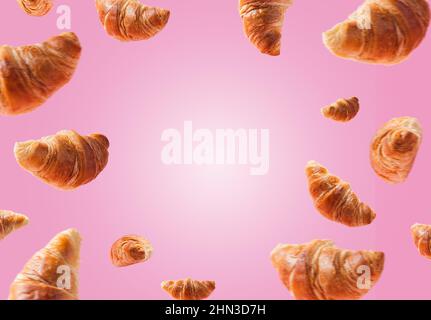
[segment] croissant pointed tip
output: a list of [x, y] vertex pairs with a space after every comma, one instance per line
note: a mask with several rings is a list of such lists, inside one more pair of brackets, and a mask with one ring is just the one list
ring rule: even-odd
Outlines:
[[15, 157], [19, 165], [25, 169], [35, 172], [40, 170], [44, 166], [48, 152], [48, 146], [44, 143], [37, 141], [27, 141], [25, 142], [19, 142], [15, 143], [14, 147], [14, 151]]

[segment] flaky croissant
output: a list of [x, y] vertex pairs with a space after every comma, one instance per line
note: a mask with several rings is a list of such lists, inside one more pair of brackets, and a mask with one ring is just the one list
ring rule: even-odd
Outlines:
[[21, 273], [19, 273], [11, 285], [9, 297], [10, 300], [74, 300], [78, 299], [78, 274], [81, 238], [78, 232], [74, 229], [69, 229], [58, 234], [42, 249], [35, 254], [25, 265]]
[[108, 153], [109, 141], [104, 135], [98, 134], [91, 134], [87, 136], [82, 136], [73, 131], [67, 130], [63, 130], [54, 135], [41, 138], [40, 140], [33, 140], [16, 143], [14, 150], [16, 159], [19, 165], [43, 181], [51, 185], [61, 189], [74, 189], [95, 179], [98, 175], [105, 167], [108, 161]]
[[282, 282], [297, 300], [348, 300], [359, 299], [373, 287], [382, 274], [384, 266], [384, 252], [346, 250], [337, 248], [331, 240], [315, 240], [305, 244], [280, 244], [271, 253], [272, 264], [278, 272]]
[[0, 240], [4, 239], [5, 237], [14, 231], [28, 224], [29, 220], [26, 216], [21, 214], [6, 210], [0, 210]]
[[376, 134], [371, 144], [370, 156], [371, 164], [377, 175], [387, 182], [395, 184], [406, 180], [412, 168], [422, 140], [422, 129], [417, 119], [410, 117], [395, 118], [386, 123]]
[[120, 267], [128, 266], [134, 264], [147, 261], [151, 257], [153, 250], [151, 243], [146, 239], [142, 237], [134, 235], [126, 235], [115, 241], [111, 248], [111, 260], [114, 265]]
[[170, 16], [170, 11], [165, 9], [143, 5], [139, 0], [96, 0], [96, 6], [100, 20], [106, 31], [109, 35], [121, 41], [132, 41], [145, 40], [154, 36], [162, 30], [166, 25]]
[[421, 255], [429, 259], [431, 259], [431, 225], [419, 224], [414, 224], [411, 228], [411, 235], [412, 233], [414, 243], [418, 250]]
[[173, 298], [177, 300], [202, 300], [208, 298], [215, 289], [215, 281], [199, 281], [188, 278], [184, 280], [168, 281], [162, 281], [161, 287]]
[[359, 101], [357, 97], [353, 97], [348, 99], [338, 99], [335, 103], [325, 107], [321, 109], [322, 114], [327, 118], [337, 121], [342, 122], [347, 122], [351, 120], [358, 114], [360, 106], [359, 105]]
[[240, 0], [239, 5], [239, 9], [243, 24], [245, 33], [249, 39], [262, 53], [274, 56], [276, 56], [280, 54], [281, 41], [285, 12], [291, 5], [293, 1], [291, 0]]
[[47, 14], [51, 9], [53, 5], [52, 0], [17, 0], [18, 3], [23, 10], [28, 14], [34, 16], [43, 16]]
[[415, 48], [419, 46], [426, 34], [430, 19], [429, 3], [425, 0], [366, 0], [364, 4], [345, 21], [338, 24], [330, 30], [324, 33], [323, 38], [325, 45], [333, 54], [340, 57], [368, 63], [383, 64], [395, 64], [401, 62], [406, 59]]
[[358, 196], [354, 193], [348, 183], [329, 173], [327, 169], [320, 164], [314, 161], [310, 161], [306, 167], [306, 174], [308, 179], [309, 191], [315, 206], [322, 215], [329, 219], [343, 224], [352, 227], [368, 225], [375, 219], [376, 215], [374, 211], [367, 205], [359, 200]]
[[13, 47], [5, 45], [0, 47], [0, 114], [11, 115], [15, 115], [29, 112], [41, 105], [53, 94], [59, 89], [69, 82], [73, 75], [79, 60], [81, 52], [81, 48], [78, 37], [74, 33], [68, 32], [51, 38], [40, 44], [17, 47]]

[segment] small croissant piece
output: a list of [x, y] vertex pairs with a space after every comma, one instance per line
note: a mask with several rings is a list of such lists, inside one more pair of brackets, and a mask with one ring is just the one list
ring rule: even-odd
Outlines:
[[370, 157], [372, 166], [377, 175], [387, 182], [394, 184], [404, 182], [407, 178], [412, 168], [422, 140], [422, 129], [417, 119], [410, 117], [395, 118], [386, 123], [376, 134], [371, 144]]
[[198, 281], [188, 278], [184, 280], [168, 281], [162, 281], [161, 287], [173, 298], [177, 300], [202, 300], [208, 298], [215, 289], [215, 281]]
[[91, 134], [87, 136], [82, 136], [74, 131], [67, 130], [63, 130], [54, 135], [41, 138], [40, 140], [33, 140], [16, 143], [14, 149], [16, 160], [21, 167], [48, 184], [64, 190], [73, 189], [88, 183], [96, 178], [100, 172], [104, 169], [108, 161], [108, 152], [109, 142], [107, 138], [100, 134]]
[[10, 211], [4, 210], [0, 210], [0, 240], [4, 239], [5, 237], [14, 231], [28, 224], [29, 220], [26, 216], [21, 214]]
[[9, 300], [74, 300], [78, 299], [78, 274], [81, 238], [78, 232], [74, 229], [69, 229], [58, 234], [42, 249], [35, 254], [25, 265], [21, 273], [17, 275], [10, 288]]
[[162, 30], [166, 25], [170, 16], [170, 11], [165, 9], [154, 7], [144, 5], [137, 0], [96, 0], [96, 6], [100, 20], [106, 31], [109, 35], [121, 41], [131, 41], [146, 40], [154, 36]]
[[40, 44], [17, 47], [13, 47], [5, 45], [0, 46], [0, 114], [7, 115], [15, 115], [29, 112], [40, 106], [53, 94], [71, 80], [79, 60], [81, 51], [81, 47], [78, 38], [74, 33], [68, 32], [51, 38]]
[[382, 274], [384, 266], [384, 252], [344, 250], [336, 247], [331, 240], [315, 240], [305, 244], [279, 244], [271, 253], [271, 260], [273, 265], [278, 272], [281, 280], [296, 300], [348, 300], [359, 299], [367, 293], [375, 284]]
[[417, 46], [421, 43], [425, 36], [429, 25], [430, 17], [429, 6], [427, 0], [366, 0], [362, 6], [347, 19], [323, 34], [323, 40], [327, 48], [335, 55], [339, 57], [368, 63], [389, 65], [399, 63], [406, 59]]
[[286, 10], [292, 5], [293, 0], [240, 0], [239, 7], [240, 15], [242, 19], [244, 27], [244, 31], [249, 39], [262, 53], [274, 56], [278, 56], [280, 53], [282, 30]]
[[347, 122], [351, 120], [358, 114], [360, 106], [359, 101], [357, 97], [353, 97], [348, 99], [338, 99], [335, 103], [325, 107], [321, 109], [322, 114], [327, 118], [337, 121], [342, 122]]
[[411, 233], [413, 237], [414, 243], [418, 250], [421, 255], [429, 259], [431, 259], [431, 225], [418, 224], [414, 224], [411, 228]]
[[111, 260], [113, 264], [118, 267], [122, 267], [132, 265], [138, 263], [147, 261], [151, 257], [153, 250], [151, 243], [146, 239], [142, 237], [134, 235], [128, 235], [120, 238], [112, 245], [111, 250]]
[[306, 174], [308, 179], [309, 191], [315, 206], [322, 215], [329, 219], [343, 224], [352, 227], [368, 225], [375, 219], [376, 215], [374, 211], [367, 205], [359, 200], [358, 196], [354, 193], [348, 183], [329, 173], [327, 169], [320, 164], [314, 161], [310, 161], [306, 167]]
[[53, 5], [52, 0], [17, 0], [18, 3], [23, 10], [28, 14], [34, 16], [43, 16], [47, 14], [51, 9]]

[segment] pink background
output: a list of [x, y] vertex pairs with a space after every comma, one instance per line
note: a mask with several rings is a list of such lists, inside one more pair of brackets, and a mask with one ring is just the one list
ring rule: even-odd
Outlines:
[[[431, 223], [429, 204], [429, 165], [431, 158], [428, 130], [431, 123], [429, 74], [431, 43], [429, 36], [405, 63], [390, 68], [346, 61], [332, 56], [322, 44], [321, 33], [350, 14], [362, 0], [297, 0], [286, 16], [281, 57], [263, 56], [249, 43], [243, 33], [236, 0], [210, 1], [151, 0], [145, 3], [171, 8], [171, 18], [165, 30], [149, 41], [121, 43], [107, 36], [99, 22], [93, 1], [56, 0], [56, 4], [69, 4], [72, 8], [72, 29], [82, 39], [83, 55], [73, 80], [39, 109], [28, 115], [0, 118], [1, 208], [26, 213], [32, 223], [0, 242], [1, 265], [0, 298], [7, 298], [9, 285], [28, 259], [58, 232], [75, 226], [83, 236], [80, 276], [80, 298], [85, 299], [163, 299], [169, 297], [159, 288], [162, 280], [188, 277], [217, 280], [217, 287], [211, 299], [292, 299], [269, 262], [269, 253], [277, 243], [299, 243], [318, 238], [330, 238], [343, 248], [382, 250], [387, 254], [383, 276], [366, 299], [431, 298], [431, 262], [419, 256], [412, 242], [409, 229], [414, 222]], [[15, 161], [12, 148], [15, 142], [53, 134], [62, 129], [74, 129], [83, 134], [99, 131], [107, 135], [111, 141], [109, 165], [95, 181], [73, 192], [62, 192], [44, 184], [20, 168]], [[164, 166], [160, 160], [162, 130], [173, 127], [181, 130], [184, 120], [192, 120], [195, 128], [269, 128], [271, 133], [270, 171], [265, 177], [248, 176], [248, 166]], [[387, 185], [374, 174], [368, 160], [369, 144], [377, 128], [391, 118], [406, 115], [418, 117], [426, 136], [408, 182], [395, 186]], [[371, 226], [353, 229], [326, 220], [314, 209], [307, 190], [304, 167], [313, 158], [350, 183], [362, 199], [373, 207], [379, 215]], [[26, 16], [14, 1], [3, 1], [0, 22], [1, 44], [18, 45], [39, 42], [57, 33], [55, 9], [43, 19]], [[111, 244], [120, 236], [135, 233], [149, 237], [155, 249], [153, 257], [146, 263], [120, 269], [112, 266], [108, 255]], [[349, 124], [338, 124], [324, 119], [319, 112], [321, 107], [339, 98], [353, 95], [360, 97], [362, 109], [357, 118]]]

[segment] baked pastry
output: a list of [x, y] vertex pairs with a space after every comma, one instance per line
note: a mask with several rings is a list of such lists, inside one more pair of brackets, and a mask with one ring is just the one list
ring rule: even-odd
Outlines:
[[51, 9], [53, 5], [52, 0], [17, 0], [18, 3], [23, 10], [28, 14], [34, 16], [43, 16], [47, 14]]
[[386, 123], [377, 133], [373, 139], [370, 152], [371, 165], [377, 175], [387, 182], [394, 184], [402, 182], [406, 180], [412, 168], [422, 140], [422, 129], [417, 119], [410, 117], [395, 118]]
[[272, 264], [278, 272], [281, 280], [296, 300], [348, 300], [359, 299], [371, 289], [379, 279], [383, 271], [384, 265], [384, 252], [344, 250], [336, 247], [331, 240], [315, 240], [305, 244], [280, 244], [271, 253]]
[[245, 33], [253, 45], [255, 45], [260, 51], [262, 53], [274, 56], [278, 56], [280, 53], [282, 30], [286, 10], [290, 7], [293, 1], [291, 0], [240, 0], [239, 5], [239, 9], [243, 24]]
[[215, 281], [199, 281], [188, 278], [184, 280], [168, 281], [162, 281], [161, 287], [173, 298], [177, 300], [202, 300], [208, 298], [215, 289]]
[[41, 138], [40, 140], [33, 140], [16, 143], [14, 149], [16, 160], [21, 167], [46, 183], [61, 189], [74, 189], [95, 179], [98, 175], [105, 167], [108, 161], [108, 153], [109, 141], [104, 135], [98, 134], [91, 134], [87, 136], [82, 136], [74, 131], [68, 130], [63, 130], [54, 135]]
[[21, 273], [19, 273], [11, 285], [9, 297], [10, 300], [73, 300], [78, 299], [78, 274], [81, 238], [78, 232], [74, 229], [68, 229], [58, 234], [42, 249], [35, 254], [25, 265]]
[[29, 220], [26, 216], [21, 214], [6, 210], [0, 210], [0, 240], [4, 239], [5, 237], [14, 231], [28, 224]]
[[96, 0], [96, 6], [99, 16], [100, 21], [109, 35], [121, 41], [131, 41], [146, 40], [154, 36], [164, 28], [168, 22], [170, 15], [170, 11], [165, 9], [144, 5], [138, 0]]
[[353, 192], [349, 184], [328, 172], [328, 170], [320, 164], [314, 161], [310, 161], [306, 167], [306, 173], [308, 180], [309, 191], [315, 206], [322, 215], [331, 220], [341, 223], [350, 227], [354, 227], [368, 225], [375, 219], [376, 215], [374, 211], [367, 205], [359, 200], [358, 196]]
[[431, 259], [431, 225], [419, 224], [414, 224], [411, 228], [411, 233], [413, 237], [414, 243], [418, 250], [421, 255], [429, 259]]
[[142, 237], [134, 235], [126, 235], [115, 241], [111, 248], [111, 260], [113, 264], [118, 267], [122, 267], [127, 266], [138, 263], [147, 261], [151, 257], [153, 250], [151, 243], [146, 239]]
[[430, 17], [429, 6], [427, 0], [366, 0], [350, 17], [323, 34], [323, 40], [327, 48], [336, 56], [368, 63], [391, 65], [399, 63], [406, 59], [425, 37], [429, 25]]
[[15, 115], [30, 112], [41, 105], [58, 90], [71, 80], [78, 63], [81, 52], [81, 48], [78, 37], [73, 32], [67, 32], [51, 38], [40, 44], [16, 47], [7, 46], [7, 45], [0, 46], [0, 114], [9, 115]]
[[347, 122], [351, 120], [358, 114], [360, 106], [359, 101], [357, 97], [353, 97], [348, 99], [339, 99], [334, 103], [321, 109], [322, 114], [327, 118], [337, 121], [342, 122]]

